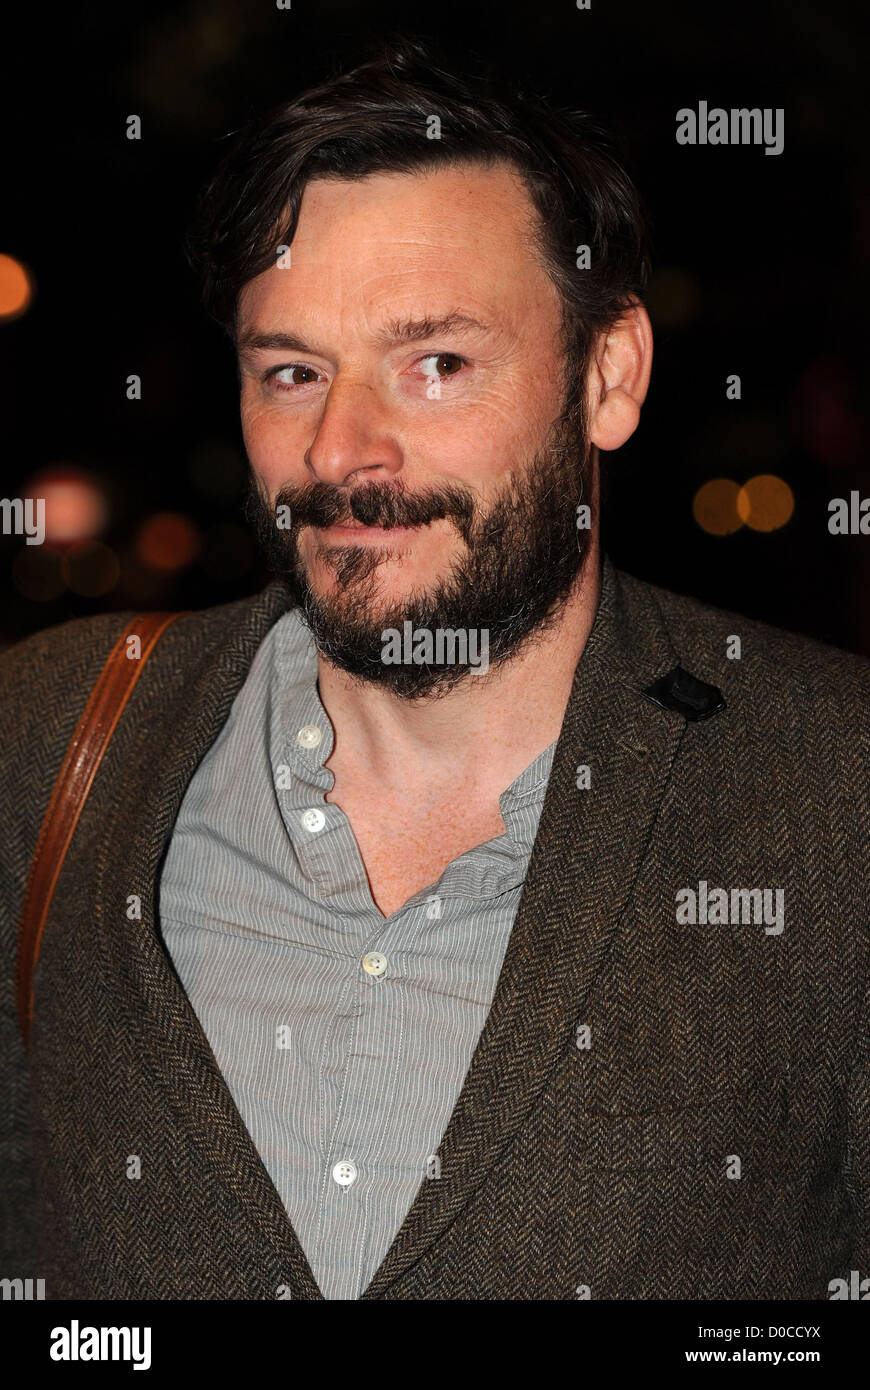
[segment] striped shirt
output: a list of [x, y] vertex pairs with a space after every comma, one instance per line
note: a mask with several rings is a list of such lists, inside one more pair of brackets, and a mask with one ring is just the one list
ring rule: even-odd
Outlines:
[[505, 833], [453, 859], [438, 879], [385, 919], [375, 905], [351, 824], [339, 805], [324, 800], [335, 779], [325, 766], [333, 746], [332, 726], [318, 695], [316, 647], [296, 608], [275, 622], [259, 648], [227, 721], [186, 789], [159, 883], [159, 916], [164, 942], [245, 1125], [277, 1190], [324, 1297], [356, 1300], [372, 1280], [424, 1181], [437, 1180], [437, 1149], [455, 1105], [493, 999], [534, 842], [556, 744], [543, 751], [499, 798]]

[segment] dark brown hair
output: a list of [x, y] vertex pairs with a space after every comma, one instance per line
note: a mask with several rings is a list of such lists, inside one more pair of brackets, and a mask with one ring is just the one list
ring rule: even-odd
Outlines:
[[[427, 45], [415, 39], [391, 40], [375, 58], [250, 121], [235, 137], [213, 176], [202, 191], [187, 242], [188, 257], [200, 279], [205, 307], [234, 340], [238, 294], [248, 281], [275, 263], [277, 246], [293, 241], [304, 186], [314, 177], [358, 178], [375, 172], [413, 172], [457, 163], [507, 161], [521, 173], [538, 214], [537, 244], [545, 266], [562, 297], [565, 338], [584, 363], [594, 337], [617, 321], [633, 297], [642, 298], [649, 274], [647, 214], [634, 185], [614, 153], [610, 138], [590, 116], [579, 110], [553, 111], [541, 99], [506, 90], [492, 75], [467, 76], [437, 65]], [[577, 268], [577, 247], [589, 246], [590, 268]], [[440, 138], [429, 138], [432, 116], [440, 121]]]

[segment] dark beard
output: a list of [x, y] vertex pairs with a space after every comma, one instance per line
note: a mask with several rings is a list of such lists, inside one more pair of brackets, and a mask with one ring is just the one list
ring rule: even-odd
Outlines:
[[[415, 633], [421, 629], [488, 632], [489, 671], [511, 658], [555, 624], [589, 554], [592, 529], [577, 529], [578, 503], [591, 504], [591, 461], [582, 395], [571, 390], [545, 444], [521, 476], [513, 477], [485, 514], [471, 492], [455, 484], [409, 496], [401, 482], [368, 484], [349, 491], [319, 482], [280, 489], [270, 509], [252, 473], [244, 511], [272, 571], [298, 606], [322, 656], [352, 676], [407, 700], [445, 696], [474, 670], [467, 664], [387, 664], [383, 658], [385, 628], [399, 629], [409, 620]], [[311, 591], [299, 557], [297, 537], [303, 525], [323, 527], [355, 519], [365, 525], [421, 525], [442, 517], [453, 520], [466, 545], [466, 553], [453, 563], [447, 577], [370, 617], [377, 594], [377, 567], [388, 552], [376, 544], [331, 546], [321, 552], [322, 561], [334, 572], [340, 592], [324, 600]], [[279, 529], [274, 511], [280, 506], [290, 507], [291, 528]]]

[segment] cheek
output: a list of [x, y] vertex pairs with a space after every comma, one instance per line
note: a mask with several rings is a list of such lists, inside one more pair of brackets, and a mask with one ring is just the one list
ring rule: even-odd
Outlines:
[[425, 438], [422, 433], [408, 441], [417, 457], [424, 455], [446, 475], [472, 480], [497, 480], [510, 470], [521, 469], [529, 464], [544, 442], [553, 418], [558, 412], [556, 407], [548, 414], [547, 403], [529, 395], [525, 389], [492, 391], [466, 411], [461, 410], [426, 431]]
[[243, 397], [240, 414], [242, 431], [246, 452], [251, 466], [257, 475], [268, 483], [276, 479], [285, 480], [296, 465], [300, 465], [306, 445], [296, 434], [286, 417], [261, 405], [253, 406], [247, 404]]

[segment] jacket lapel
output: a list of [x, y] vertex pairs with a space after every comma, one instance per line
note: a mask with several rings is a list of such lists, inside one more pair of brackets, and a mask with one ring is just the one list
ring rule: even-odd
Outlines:
[[[405, 1221], [363, 1298], [378, 1298], [436, 1240], [486, 1178], [495, 1160], [524, 1123], [582, 1017], [586, 998], [608, 952], [631, 891], [685, 725], [684, 717], [657, 707], [639, 692], [674, 666], [676, 659], [650, 589], [619, 573], [604, 560], [600, 607], [575, 675], [521, 900], [489, 1014], [439, 1151], [441, 1174], [439, 1181], [424, 1180]], [[577, 789], [577, 767], [583, 763], [591, 768], [591, 789]]]
[[[141, 797], [123, 811], [114, 843], [127, 843], [130, 852], [123, 869], [127, 881], [132, 871], [141, 886], [142, 918], [131, 935], [131, 967], [136, 975], [148, 1055], [159, 1058], [159, 1077], [180, 1125], [193, 1135], [206, 1165], [233, 1202], [258, 1229], [294, 1299], [323, 1298], [279, 1195], [244, 1124], [205, 1035], [174, 970], [156, 925], [159, 871], [183, 797], [196, 768], [221, 731], [264, 635], [290, 604], [280, 584], [272, 583], [253, 599], [197, 614], [197, 657], [193, 663], [185, 651], [180, 664], [181, 679], [168, 688], [161, 732], [165, 740], [159, 751], [151, 746]], [[177, 624], [179, 640], [183, 641], [184, 619]]]

